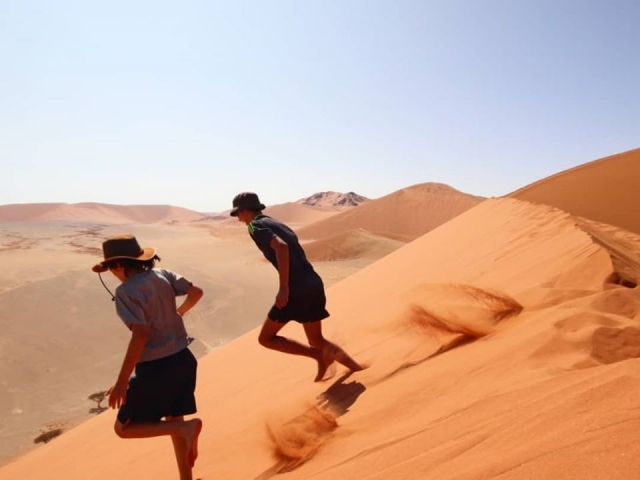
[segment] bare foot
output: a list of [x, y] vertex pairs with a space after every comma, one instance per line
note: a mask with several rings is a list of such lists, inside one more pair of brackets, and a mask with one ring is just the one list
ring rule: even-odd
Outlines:
[[192, 469], [198, 456], [198, 439], [202, 429], [203, 423], [201, 420], [197, 418], [189, 421], [189, 433], [187, 437], [187, 445], [188, 457], [190, 465]]
[[323, 349], [322, 356], [318, 360], [318, 370], [317, 375], [314, 381], [317, 382], [321, 381], [324, 378], [328, 368], [334, 363], [335, 359], [335, 355], [333, 349], [329, 345]]
[[335, 360], [346, 367], [353, 372], [360, 371], [365, 368], [359, 364], [352, 358], [340, 347], [336, 347]]

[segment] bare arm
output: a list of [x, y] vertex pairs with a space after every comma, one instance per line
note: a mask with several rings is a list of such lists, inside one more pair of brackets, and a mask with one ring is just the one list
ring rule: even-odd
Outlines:
[[187, 295], [185, 299], [181, 305], [177, 308], [177, 312], [182, 316], [183, 316], [192, 308], [199, 302], [203, 295], [203, 290], [195, 285], [191, 285], [187, 291]]
[[288, 245], [283, 240], [276, 236], [270, 241], [270, 247], [273, 248], [276, 254], [277, 266], [278, 264], [279, 282], [280, 286], [278, 294], [276, 298], [276, 306], [282, 308], [288, 303], [289, 289], [289, 252]]
[[113, 408], [118, 408], [123, 404], [125, 397], [129, 378], [131, 375], [142, 354], [148, 338], [150, 330], [150, 325], [134, 324], [131, 327], [132, 334], [118, 378], [115, 385], [109, 390], [109, 405]]

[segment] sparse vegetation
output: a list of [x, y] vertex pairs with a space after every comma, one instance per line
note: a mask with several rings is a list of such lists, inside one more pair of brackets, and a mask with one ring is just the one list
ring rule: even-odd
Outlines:
[[90, 409], [88, 413], [95, 414], [99, 414], [108, 409], [100, 404], [106, 398], [108, 391], [101, 391], [91, 394], [88, 399], [96, 402], [97, 406]]

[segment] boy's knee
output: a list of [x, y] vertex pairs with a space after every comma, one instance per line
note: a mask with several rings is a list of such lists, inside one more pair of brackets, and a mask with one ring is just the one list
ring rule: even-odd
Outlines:
[[309, 344], [310, 346], [319, 350], [323, 350], [328, 344], [327, 340], [322, 339], [312, 338], [311, 339], [307, 339], [309, 340]]
[[258, 338], [258, 342], [261, 346], [265, 347], [269, 347], [272, 339], [272, 337], [265, 335], [260, 334]]
[[121, 438], [125, 438], [125, 432], [124, 434], [127, 424], [122, 423], [118, 420], [117, 419], [114, 425], [114, 430], [115, 434]]

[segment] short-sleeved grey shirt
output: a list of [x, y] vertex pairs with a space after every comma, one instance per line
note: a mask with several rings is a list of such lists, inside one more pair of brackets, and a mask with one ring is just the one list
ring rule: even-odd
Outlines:
[[134, 324], [146, 324], [151, 327], [150, 334], [139, 362], [144, 362], [161, 358], [177, 353], [188, 346], [189, 342], [183, 320], [177, 312], [176, 296], [185, 295], [192, 284], [183, 277], [171, 271], [162, 269], [153, 269], [134, 275], [117, 287], [115, 294], [116, 311], [118, 315], [127, 326]]

